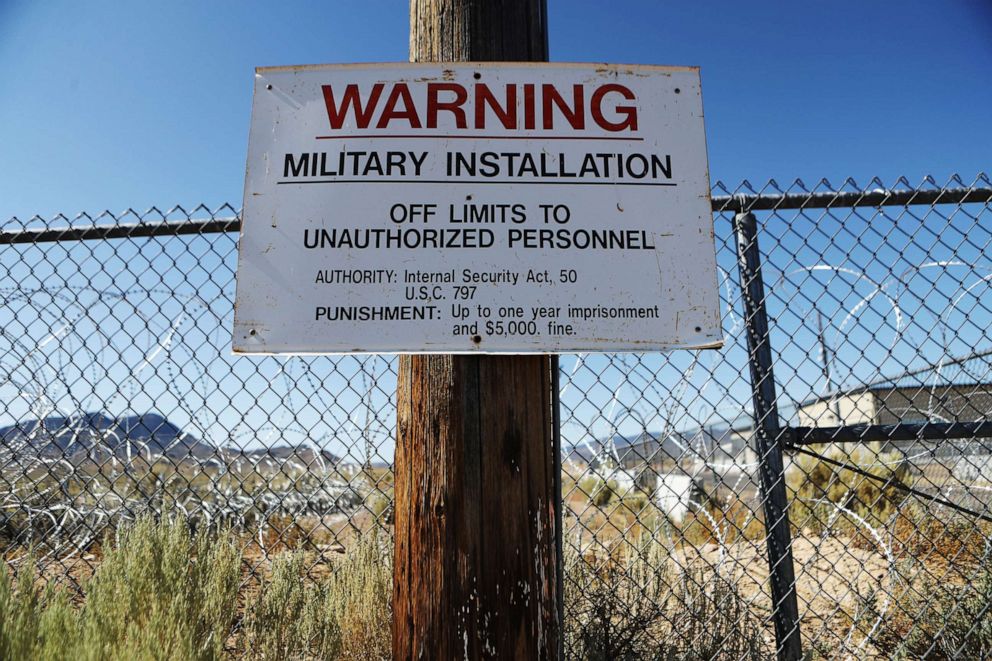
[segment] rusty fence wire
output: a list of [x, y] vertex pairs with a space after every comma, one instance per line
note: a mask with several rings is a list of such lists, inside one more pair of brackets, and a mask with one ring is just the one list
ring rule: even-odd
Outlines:
[[[725, 345], [721, 350], [560, 356], [565, 568], [565, 652], [567, 658], [877, 658], [978, 658], [992, 651], [992, 184], [981, 174], [972, 180], [869, 182], [715, 185], [713, 203]], [[235, 357], [230, 353], [238, 213], [227, 206], [12, 220], [0, 227], [0, 547], [11, 562], [30, 546], [40, 555], [47, 576], [79, 586], [99, 563], [98, 544], [108, 532], [144, 513], [185, 515], [196, 528], [232, 527], [242, 535], [250, 573], [266, 573], [275, 554], [302, 546], [316, 575], [363, 530], [390, 527], [396, 364], [393, 356]]]

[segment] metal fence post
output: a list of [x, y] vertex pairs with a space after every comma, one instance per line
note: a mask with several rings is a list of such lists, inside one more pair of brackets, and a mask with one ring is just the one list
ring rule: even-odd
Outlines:
[[767, 535], [767, 547], [778, 658], [790, 661], [802, 659], [801, 637], [786, 490], [782, 446], [784, 441], [777, 408], [768, 322], [757, 237], [757, 224], [753, 212], [735, 213], [734, 223], [746, 327], [754, 413], [756, 448], [759, 460], [760, 484]]

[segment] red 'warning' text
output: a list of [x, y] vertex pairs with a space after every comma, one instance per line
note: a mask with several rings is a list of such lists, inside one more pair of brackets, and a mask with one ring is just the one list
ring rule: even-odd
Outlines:
[[[435, 82], [414, 85], [413, 92], [407, 83], [374, 83], [364, 94], [357, 84], [347, 84], [342, 92], [329, 83], [321, 86], [330, 126], [334, 131], [344, 127], [385, 129], [396, 126], [414, 129], [438, 127], [439, 117], [445, 114], [457, 129], [486, 129], [489, 122], [504, 129], [551, 130], [567, 126], [582, 131], [590, 124], [608, 132], [637, 131], [636, 96], [627, 86], [614, 83], [596, 85], [575, 84], [561, 90], [555, 84], [506, 84], [495, 90], [485, 83], [477, 83], [469, 87], [455, 82]], [[414, 93], [418, 94], [420, 103], [415, 102]]]

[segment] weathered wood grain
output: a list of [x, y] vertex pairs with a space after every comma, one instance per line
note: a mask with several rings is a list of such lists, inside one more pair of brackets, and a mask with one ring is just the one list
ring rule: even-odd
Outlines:
[[401, 358], [397, 424], [394, 610], [394, 659], [502, 658], [556, 658], [557, 636], [554, 458], [550, 406], [552, 401], [550, 362], [546, 356], [417, 356]]
[[[436, 355], [400, 357], [397, 397], [397, 421], [393, 651], [394, 659], [555, 659], [558, 653], [556, 518], [556, 463], [553, 430], [552, 362], [548, 356], [484, 356]], [[543, 61], [547, 59], [546, 5], [542, 0], [473, 1], [469, 0], [411, 0], [410, 59], [416, 61]]]

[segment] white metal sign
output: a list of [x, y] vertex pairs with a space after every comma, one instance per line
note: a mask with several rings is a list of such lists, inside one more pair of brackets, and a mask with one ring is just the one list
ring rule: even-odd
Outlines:
[[253, 103], [237, 279], [233, 350], [246, 353], [646, 351], [683, 347], [716, 347], [722, 343], [700, 82], [697, 68], [576, 64], [463, 63], [305, 66], [257, 69]]

